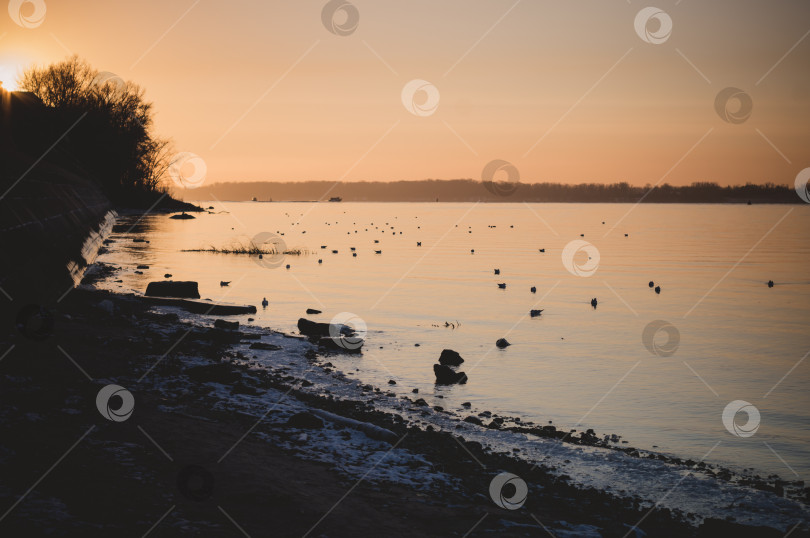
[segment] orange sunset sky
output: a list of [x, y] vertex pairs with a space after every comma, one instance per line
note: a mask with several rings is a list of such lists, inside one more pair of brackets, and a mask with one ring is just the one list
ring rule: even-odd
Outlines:
[[[664, 0], [653, 5], [673, 22], [669, 33], [657, 17], [636, 29], [637, 13], [650, 5], [634, 0], [547, 1], [543, 0], [379, 0], [227, 1], [202, 0], [117, 2], [40, 0], [14, 3], [0, 18], [0, 79], [9, 90], [18, 71], [31, 63], [43, 65], [76, 53], [96, 68], [142, 85], [156, 108], [156, 132], [174, 139], [176, 150], [197, 153], [207, 163], [208, 181], [373, 180], [480, 177], [484, 164], [498, 158], [515, 164], [523, 182], [611, 182], [688, 184], [694, 181], [715, 181], [722, 184], [777, 182], [791, 185], [797, 173], [810, 165], [810, 4], [805, 0]], [[751, 98], [751, 115], [739, 123], [725, 121], [715, 108], [716, 95], [729, 86], [740, 89]], [[403, 87], [416, 78], [435, 86], [438, 103], [431, 115], [411, 114], [403, 102]], [[418, 90], [409, 104], [424, 108], [428, 94]], [[18, 23], [33, 20], [37, 3], [47, 6], [43, 16], [25, 26]], [[733, 98], [724, 109], [733, 117], [742, 103]], [[356, 27], [349, 28], [353, 9], [360, 17]]]

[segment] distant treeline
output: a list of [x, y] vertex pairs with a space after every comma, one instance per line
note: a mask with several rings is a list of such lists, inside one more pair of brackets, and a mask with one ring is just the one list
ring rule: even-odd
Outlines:
[[419, 181], [371, 182], [353, 182], [337, 183], [326, 181], [284, 182], [227, 182], [205, 185], [198, 189], [177, 193], [187, 200], [222, 200], [245, 201], [255, 198], [259, 201], [287, 201], [326, 200], [338, 196], [344, 201], [394, 202], [565, 202], [596, 203], [737, 203], [803, 203], [792, 187], [769, 183], [722, 187], [715, 183], [702, 182], [684, 186], [673, 186], [665, 183], [657, 186], [632, 186], [626, 182], [611, 184], [507, 183], [485, 183], [471, 179], [439, 180], [428, 179]]

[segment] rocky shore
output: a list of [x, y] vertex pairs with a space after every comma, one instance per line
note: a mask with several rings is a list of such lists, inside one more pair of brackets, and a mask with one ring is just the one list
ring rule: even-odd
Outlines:
[[[286, 536], [456, 536], [475, 535], [534, 536], [545, 533], [557, 536], [784, 536], [784, 530], [751, 527], [657, 507], [632, 494], [576, 486], [565, 474], [545, 464], [533, 464], [506, 452], [494, 452], [476, 441], [378, 409], [372, 402], [385, 389], [362, 387], [372, 398], [336, 396], [323, 382], [323, 374], [335, 374], [328, 358], [302, 338], [252, 327], [193, 322], [171, 308], [151, 306], [140, 298], [77, 288], [55, 307], [18, 316], [15, 330], [3, 334], [0, 369], [1, 437], [0, 529], [4, 535], [106, 536], [116, 532], [155, 536], [281, 535]], [[504, 419], [487, 422], [521, 433], [561, 437], [573, 436]], [[525, 500], [515, 482], [493, 492], [494, 477], [507, 472], [527, 484]], [[114, 384], [119, 394], [107, 402], [98, 401], [103, 388]], [[271, 353], [272, 362], [260, 364], [251, 353]], [[799, 521], [791, 536], [808, 536]], [[407, 406], [424, 409], [417, 394]], [[126, 414], [127, 392], [135, 403]], [[576, 436], [580, 443], [592, 437], [588, 432]]]

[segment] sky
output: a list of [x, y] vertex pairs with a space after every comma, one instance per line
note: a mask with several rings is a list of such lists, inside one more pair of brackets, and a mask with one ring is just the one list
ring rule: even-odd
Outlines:
[[206, 163], [206, 181], [385, 180], [479, 178], [488, 163], [497, 159], [511, 163], [523, 182], [675, 184], [710, 181], [726, 184], [773, 182], [792, 185], [798, 172], [810, 165], [810, 4], [805, 0], [656, 0], [654, 7], [636, 0], [585, 0], [564, 3], [541, 0], [367, 0], [235, 1], [193, 0], [133, 2], [10, 0], [8, 13], [0, 13], [0, 80], [12, 90], [14, 74], [30, 64], [46, 65], [76, 53], [96, 68], [142, 85], [156, 109], [155, 132], [173, 139], [176, 151], [194, 153]]

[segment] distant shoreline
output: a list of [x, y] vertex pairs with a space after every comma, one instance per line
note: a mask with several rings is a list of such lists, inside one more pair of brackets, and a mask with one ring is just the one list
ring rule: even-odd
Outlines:
[[803, 200], [791, 185], [763, 184], [751, 184], [722, 187], [715, 183], [696, 183], [686, 186], [659, 185], [632, 186], [627, 183], [603, 184], [583, 184], [486, 182], [470, 179], [443, 180], [350, 182], [311, 181], [295, 182], [222, 182], [175, 192], [175, 196], [191, 201], [238, 201], [311, 203], [317, 201], [334, 203], [351, 202], [472, 203], [631, 203], [758, 204], [804, 204]]

